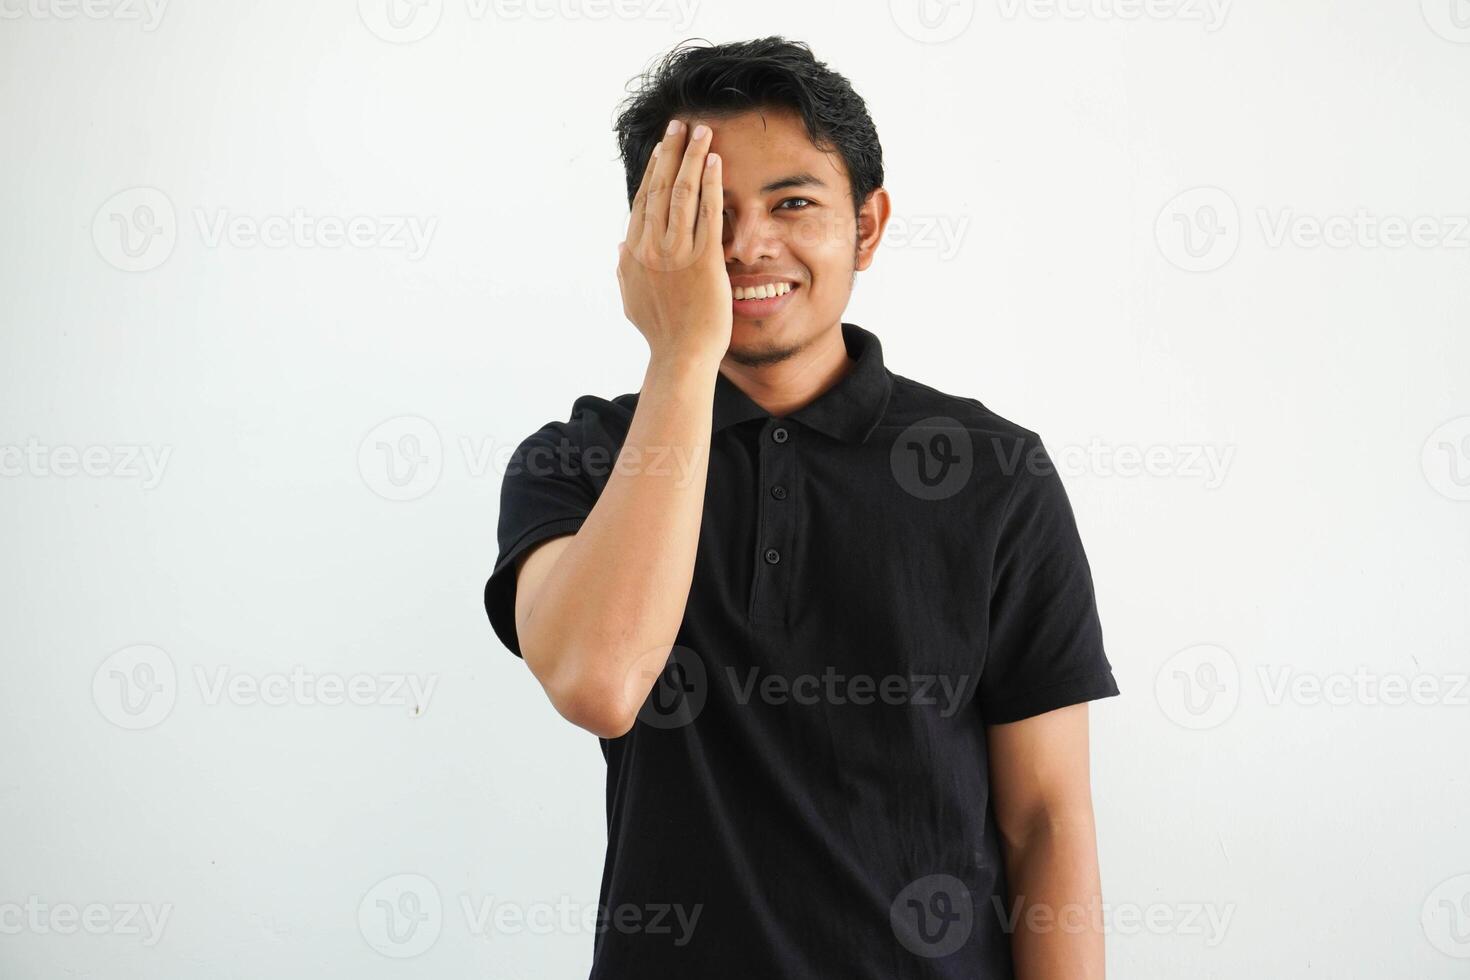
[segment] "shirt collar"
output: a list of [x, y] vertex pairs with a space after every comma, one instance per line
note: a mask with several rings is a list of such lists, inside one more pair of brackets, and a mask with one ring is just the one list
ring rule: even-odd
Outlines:
[[[876, 336], [856, 325], [844, 322], [840, 327], [848, 353], [856, 362], [848, 373], [833, 386], [804, 407], [790, 414], [791, 419], [841, 441], [863, 443], [877, 425], [886, 409], [892, 386], [892, 377], [883, 365], [881, 346]], [[717, 432], [728, 426], [753, 419], [769, 417], [769, 413], [751, 399], [721, 372], [717, 377], [713, 408], [713, 430]]]

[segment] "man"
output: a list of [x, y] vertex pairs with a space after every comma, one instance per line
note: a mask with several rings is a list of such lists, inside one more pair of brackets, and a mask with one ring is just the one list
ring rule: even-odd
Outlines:
[[890, 213], [877, 137], [862, 100], [803, 45], [776, 38], [674, 51], [632, 98], [617, 122], [632, 210], [617, 264], [625, 314], [649, 344], [649, 363], [638, 395], [577, 398], [568, 421], [550, 423], [522, 443], [503, 484], [498, 558], [484, 597], [496, 634], [527, 663], [560, 715], [599, 736], [607, 764], [608, 845], [591, 977], [612, 980], [1003, 978], [1102, 978], [1100, 886], [1089, 783], [1087, 701], [1119, 693], [1103, 647], [1090, 573], [1063, 487], [1038, 437], [971, 400], [944, 394], [888, 371], [876, 335], [841, 320], [857, 271], [870, 267]]

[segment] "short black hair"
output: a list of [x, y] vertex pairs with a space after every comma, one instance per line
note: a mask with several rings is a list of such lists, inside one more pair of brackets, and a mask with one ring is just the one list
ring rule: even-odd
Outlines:
[[625, 173], [630, 208], [654, 146], [658, 144], [670, 119], [680, 115], [720, 118], [760, 109], [786, 108], [798, 112], [814, 145], [840, 154], [849, 174], [854, 214], [884, 179], [881, 144], [865, 103], [845, 77], [816, 60], [807, 44], [775, 35], [762, 38], [716, 45], [680, 44], [636, 80], [638, 86], [624, 101], [614, 126]]

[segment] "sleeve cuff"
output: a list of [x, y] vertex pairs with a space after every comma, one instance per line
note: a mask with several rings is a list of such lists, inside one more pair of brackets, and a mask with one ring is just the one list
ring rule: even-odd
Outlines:
[[1001, 724], [1017, 721], [1066, 706], [1119, 695], [1120, 691], [1113, 673], [1110, 669], [1084, 675], [1035, 689], [982, 706], [985, 724]]
[[522, 656], [515, 624], [516, 562], [519, 557], [534, 546], [550, 538], [576, 533], [586, 519], [586, 515], [548, 521], [523, 533], [512, 546], [503, 551], [485, 584], [484, 603], [487, 615], [496, 634], [503, 644], [518, 657]]

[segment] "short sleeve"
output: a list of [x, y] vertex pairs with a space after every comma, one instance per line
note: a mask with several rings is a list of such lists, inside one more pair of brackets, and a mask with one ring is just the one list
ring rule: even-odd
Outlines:
[[1061, 478], [1039, 438], [1030, 434], [998, 529], [992, 574], [987, 651], [977, 695], [986, 724], [1011, 722], [1073, 704], [1120, 694], [1104, 646], [1090, 569]]
[[514, 616], [516, 587], [517, 560], [532, 547], [550, 538], [576, 533], [594, 506], [615, 449], [607, 444], [595, 411], [588, 403], [601, 399], [578, 399], [567, 422], [550, 422], [522, 441], [507, 462], [501, 492], [497, 534], [499, 553], [484, 589], [484, 606], [496, 635], [512, 653], [522, 656]]

